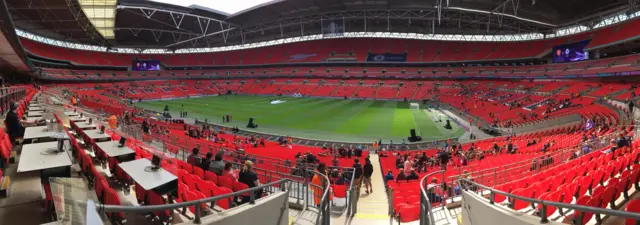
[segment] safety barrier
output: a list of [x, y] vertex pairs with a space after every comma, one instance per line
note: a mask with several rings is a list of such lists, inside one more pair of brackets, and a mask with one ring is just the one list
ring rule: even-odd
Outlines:
[[433, 216], [432, 207], [433, 207], [432, 202], [439, 202], [440, 206], [444, 208], [446, 204], [446, 200], [445, 196], [438, 196], [434, 189], [439, 188], [444, 191], [446, 191], [446, 187], [445, 183], [428, 184], [429, 178], [439, 176], [444, 180], [445, 175], [445, 171], [441, 170], [429, 174], [423, 177], [420, 182], [420, 225], [435, 225], [436, 222]]
[[[455, 181], [459, 178], [470, 178], [479, 183], [484, 185], [493, 186], [508, 182], [507, 175], [512, 173], [518, 171], [518, 174], [526, 173], [532, 175], [543, 171], [556, 165], [564, 163], [574, 158], [580, 157], [584, 155], [583, 147], [588, 147], [594, 151], [603, 148], [610, 144], [611, 139], [616, 139], [622, 133], [627, 136], [626, 131], [621, 132], [622, 129], [628, 129], [632, 126], [636, 130], [636, 126], [627, 125], [611, 128], [614, 132], [596, 138], [585, 142], [581, 142], [577, 146], [565, 148], [550, 154], [545, 159], [535, 158], [530, 159], [485, 169], [481, 170], [474, 170], [473, 166], [467, 167], [458, 167], [459, 175], [447, 177], [447, 182], [452, 186], [456, 185]], [[466, 169], [467, 173], [463, 173]], [[550, 157], [553, 160], [548, 160]]]
[[636, 220], [636, 224], [640, 222], [640, 213], [636, 213], [618, 210], [571, 204], [559, 202], [549, 201], [519, 196], [514, 194], [502, 191], [485, 186], [466, 179], [458, 179], [458, 184], [463, 187], [462, 191], [478, 195], [479, 197], [484, 198], [488, 195], [489, 204], [493, 205], [496, 204], [495, 199], [496, 194], [504, 196], [510, 199], [523, 201], [534, 205], [541, 210], [537, 215], [540, 219], [540, 224], [548, 223], [549, 221], [547, 213], [547, 207], [555, 207], [561, 209], [568, 209], [580, 213], [575, 217], [576, 219], [575, 224], [586, 224], [582, 221], [584, 213], [594, 213], [597, 217], [602, 218], [602, 215], [622, 217], [623, 218], [630, 218]]
[[[261, 190], [265, 190], [270, 194], [275, 193], [275, 191], [269, 192], [269, 190], [277, 190], [288, 193], [291, 187], [290, 184], [290, 180], [284, 179], [274, 182], [232, 193], [219, 195], [214, 197], [207, 198], [191, 201], [171, 204], [157, 205], [133, 206], [111, 205], [97, 204], [96, 207], [99, 212], [104, 213], [118, 212], [129, 213], [150, 213], [167, 210], [183, 209], [189, 207], [195, 207], [194, 218], [193, 222], [197, 224], [201, 223], [201, 220], [203, 212], [202, 204], [210, 203], [214, 205], [216, 201], [232, 199], [245, 194], [249, 194], [249, 204], [255, 204], [256, 199], [255, 192]], [[286, 207], [286, 202], [282, 204]], [[285, 186], [289, 186], [286, 189]]]
[[18, 100], [18, 99], [22, 99], [26, 94], [26, 90], [25, 88], [13, 87], [9, 87], [5, 88], [0, 88], [0, 108], [3, 113], [7, 112], [10, 106], [10, 104]]

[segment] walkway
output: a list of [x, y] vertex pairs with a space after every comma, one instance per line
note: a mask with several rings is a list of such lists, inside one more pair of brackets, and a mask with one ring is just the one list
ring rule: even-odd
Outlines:
[[390, 223], [388, 213], [389, 208], [387, 195], [383, 181], [383, 171], [380, 171], [380, 166], [379, 159], [377, 154], [370, 154], [370, 158], [374, 169], [374, 172], [371, 179], [373, 192], [367, 195], [363, 185], [360, 192], [360, 198], [357, 207], [357, 212], [353, 218], [351, 219], [343, 215], [342, 217], [332, 219], [332, 224], [339, 225], [348, 225], [346, 224], [355, 225], [387, 225]]
[[476, 135], [477, 139], [484, 139], [493, 137], [489, 135], [480, 130], [478, 127], [471, 124], [465, 119], [460, 118], [459, 116], [452, 112], [448, 110], [444, 109], [440, 110], [449, 117], [453, 118], [459, 122], [463, 126], [468, 128], [468, 130], [464, 135], [459, 138], [459, 141], [463, 143], [472, 141], [469, 138], [470, 133], [472, 133]]

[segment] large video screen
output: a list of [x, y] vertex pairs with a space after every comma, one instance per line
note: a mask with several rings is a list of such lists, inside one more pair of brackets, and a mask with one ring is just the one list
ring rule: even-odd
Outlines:
[[584, 50], [591, 40], [584, 40], [579, 42], [562, 45], [556, 46], [553, 49], [553, 62], [556, 63], [572, 62], [585, 60], [589, 60], [589, 53]]
[[156, 71], [160, 70], [160, 61], [158, 60], [133, 60], [132, 70], [135, 71]]

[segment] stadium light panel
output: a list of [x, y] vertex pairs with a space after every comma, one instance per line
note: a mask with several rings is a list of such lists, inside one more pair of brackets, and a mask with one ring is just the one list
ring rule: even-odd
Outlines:
[[114, 30], [115, 13], [117, 4], [117, 0], [78, 0], [79, 3], [84, 13], [96, 29], [104, 38], [108, 39], [112, 39], [115, 37]]

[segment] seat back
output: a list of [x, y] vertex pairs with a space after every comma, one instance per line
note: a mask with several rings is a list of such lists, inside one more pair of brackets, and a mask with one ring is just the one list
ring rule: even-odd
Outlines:
[[232, 180], [227, 177], [223, 176], [219, 176], [218, 179], [218, 185], [221, 187], [227, 188], [228, 189], [233, 190], [233, 180]]

